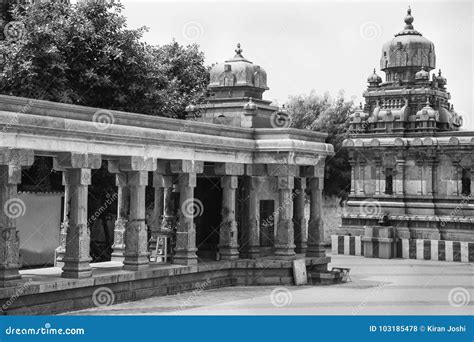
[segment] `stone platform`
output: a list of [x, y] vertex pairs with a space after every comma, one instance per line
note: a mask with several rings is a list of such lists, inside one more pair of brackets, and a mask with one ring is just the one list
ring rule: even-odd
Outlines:
[[[392, 256], [396, 258], [426, 260], [443, 261], [460, 262], [467, 263], [474, 262], [474, 242], [441, 240], [415, 239], [408, 239], [398, 238], [396, 244], [396, 253]], [[359, 236], [337, 235], [331, 235], [332, 247], [332, 254], [361, 256], [365, 256], [364, 247], [364, 237]]]
[[[13, 287], [0, 288], [0, 303], [3, 315], [31, 315], [54, 314], [99, 306], [108, 302], [118, 303], [143, 299], [155, 296], [163, 296], [188, 291], [201, 290], [231, 286], [270, 285], [293, 285], [293, 259], [303, 258], [303, 254], [289, 260], [280, 260], [273, 258], [264, 258], [252, 260], [241, 259], [233, 261], [207, 261], [191, 266], [185, 266], [166, 264], [151, 264], [147, 270], [129, 271], [123, 270], [121, 262], [109, 262], [92, 264], [92, 277], [83, 279], [69, 279], [61, 278], [61, 269], [57, 267], [22, 271], [22, 282]], [[306, 266], [309, 273], [313, 274], [319, 271], [323, 272], [327, 270], [327, 265], [330, 261], [329, 257], [306, 258]]]

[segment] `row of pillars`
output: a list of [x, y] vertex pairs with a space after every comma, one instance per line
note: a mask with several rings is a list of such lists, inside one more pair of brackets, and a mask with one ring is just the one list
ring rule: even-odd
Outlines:
[[[266, 177], [276, 176], [278, 182], [279, 204], [279, 219], [276, 229], [275, 256], [288, 257], [302, 252], [309, 256], [324, 256], [323, 231], [321, 222], [322, 178], [319, 171], [315, 173], [315, 166], [310, 169], [311, 178], [295, 176], [296, 165], [291, 172], [273, 169], [268, 165], [268, 173], [264, 176], [249, 172], [244, 164], [218, 163], [215, 167], [215, 174], [221, 177], [221, 184], [223, 192], [219, 248], [221, 258], [227, 260], [238, 259], [241, 251], [251, 258], [259, 257], [259, 198], [258, 183]], [[148, 184], [148, 175], [150, 171], [154, 172], [155, 201], [154, 206], [154, 220], [151, 226], [152, 238], [156, 239], [166, 221], [173, 219], [170, 206], [173, 183], [172, 176], [177, 174], [180, 209], [193, 200], [197, 175], [204, 171], [204, 163], [196, 161], [160, 161], [139, 157], [125, 157], [118, 160], [108, 161], [109, 171], [116, 174], [118, 212], [112, 258], [123, 259], [123, 269], [137, 271], [149, 266], [148, 237], [145, 221], [145, 188]], [[63, 171], [65, 194], [69, 199], [69, 208], [65, 208], [65, 223], [62, 234], [64, 244], [63, 271], [62, 276], [69, 278], [83, 278], [92, 276], [90, 261], [90, 233], [88, 225], [88, 187], [91, 183], [91, 170], [101, 167], [101, 155], [61, 153], [54, 160], [55, 169]], [[4, 287], [20, 278], [19, 240], [15, 220], [3, 211], [0, 216], [2, 227], [2, 238], [0, 242], [0, 282]], [[17, 197], [17, 186], [21, 181], [21, 166], [31, 166], [34, 156], [33, 152], [18, 151], [22, 156], [13, 156], [14, 161], [10, 163], [11, 156], [4, 156], [3, 160], [7, 165], [0, 165], [0, 204], [2, 208], [11, 199]], [[197, 263], [196, 232], [193, 215], [179, 209], [179, 223], [177, 227], [176, 245], [173, 262], [177, 264], [192, 265]], [[236, 194], [239, 176], [244, 176], [244, 186], [248, 186], [248, 222], [244, 222], [243, 227], [237, 227], [236, 212]], [[306, 182], [307, 178], [311, 202], [307, 238], [304, 209]], [[245, 232], [245, 246], [238, 247], [238, 228]]]

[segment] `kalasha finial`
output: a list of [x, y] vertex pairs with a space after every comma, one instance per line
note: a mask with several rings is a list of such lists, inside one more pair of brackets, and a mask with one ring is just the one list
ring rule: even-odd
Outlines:
[[439, 69], [438, 74], [439, 77], [443, 76], [442, 75], [441, 69]]
[[407, 14], [404, 20], [406, 25], [405, 28], [406, 29], [413, 29], [413, 25], [412, 24], [414, 20], [413, 16], [411, 14], [411, 7], [409, 6], [407, 10]]
[[373, 74], [376, 74], [376, 68], [373, 69]]
[[241, 49], [241, 45], [239, 42], [237, 45], [237, 49], [235, 50], [236, 54], [236, 58], [237, 56], [239, 57], [243, 57], [242, 54], [243, 50]]

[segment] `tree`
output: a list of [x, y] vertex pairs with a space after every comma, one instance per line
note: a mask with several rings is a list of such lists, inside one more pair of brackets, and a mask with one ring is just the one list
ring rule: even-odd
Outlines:
[[15, 30], [0, 45], [0, 53], [5, 57], [4, 76], [0, 81], [0, 92], [6, 94], [111, 109], [163, 116], [178, 117], [182, 115], [186, 106], [192, 102], [200, 102], [204, 97], [208, 80], [208, 69], [204, 64], [204, 55], [195, 44], [185, 47], [175, 42], [162, 46], [152, 46], [141, 41], [146, 28], [128, 29], [125, 17], [120, 13], [123, 7], [120, 3], [89, 2], [72, 5], [62, 2], [49, 2], [26, 5], [15, 5], [11, 13]]
[[345, 198], [350, 188], [350, 166], [348, 162], [348, 155], [346, 150], [342, 148], [342, 143], [344, 139], [348, 137], [349, 129], [349, 123], [348, 119], [354, 105], [353, 100], [346, 100], [342, 90], [335, 99], [326, 93], [320, 97], [314, 90], [308, 95], [290, 96], [288, 104], [288, 109], [291, 119], [292, 127], [296, 128], [328, 133], [326, 142], [334, 145], [335, 155], [326, 159], [325, 174], [325, 194], [330, 195], [335, 195]]

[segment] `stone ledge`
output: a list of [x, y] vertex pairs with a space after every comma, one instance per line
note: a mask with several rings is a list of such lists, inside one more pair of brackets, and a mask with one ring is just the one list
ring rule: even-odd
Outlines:
[[[246, 285], [293, 285], [293, 260], [276, 260], [268, 258], [254, 260], [216, 261], [192, 266], [168, 265], [151, 264], [149, 269], [138, 271], [125, 271], [121, 269], [119, 262], [113, 262], [93, 264], [93, 273], [91, 278], [83, 279], [68, 279], [60, 278], [61, 270], [56, 268], [23, 271], [23, 281], [16, 286], [0, 289], [0, 298], [1, 305], [12, 302], [1, 314], [51, 314], [75, 310], [94, 306], [92, 298], [95, 290], [105, 286], [114, 293], [115, 303], [171, 294], [199, 289], [200, 284], [206, 284], [206, 288], [216, 288], [225, 286]], [[305, 258], [307, 268], [314, 271], [321, 270], [327, 270], [327, 265], [330, 261], [329, 257]], [[15, 297], [19, 299], [10, 300]]]

